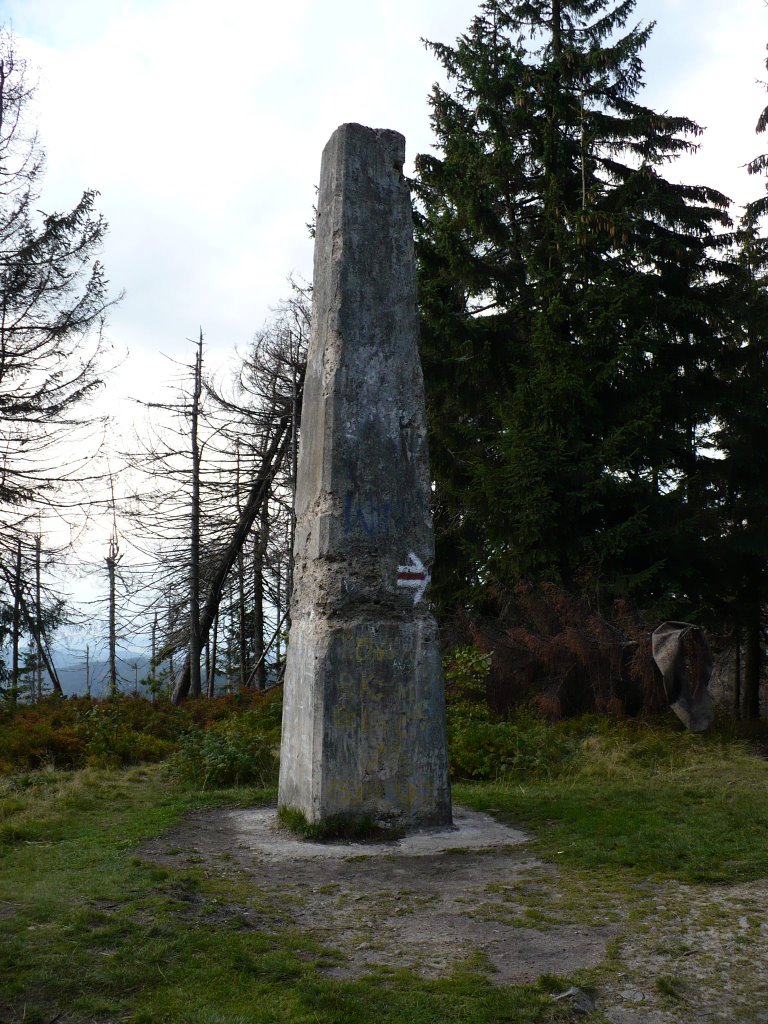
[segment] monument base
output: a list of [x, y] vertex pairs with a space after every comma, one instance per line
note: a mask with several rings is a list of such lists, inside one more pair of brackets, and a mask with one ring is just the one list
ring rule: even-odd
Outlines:
[[278, 806], [300, 810], [311, 824], [337, 816], [368, 818], [407, 827], [451, 824], [451, 803], [445, 742], [445, 711], [441, 690], [433, 681], [442, 677], [437, 629], [432, 616], [425, 614], [409, 621], [357, 622], [324, 621], [316, 618], [293, 621], [291, 628], [291, 649], [286, 680]]

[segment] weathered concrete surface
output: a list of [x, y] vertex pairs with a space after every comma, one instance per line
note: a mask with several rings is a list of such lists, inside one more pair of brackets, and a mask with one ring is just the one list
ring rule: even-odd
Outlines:
[[355, 841], [340, 840], [317, 842], [301, 840], [280, 825], [274, 808], [229, 809], [226, 814], [236, 833], [238, 846], [271, 861], [336, 860], [352, 857], [380, 858], [385, 857], [432, 857], [457, 851], [504, 850], [527, 842], [531, 837], [498, 821], [485, 813], [454, 807], [453, 825], [415, 830], [386, 842], [377, 840]]
[[313, 322], [304, 395], [296, 503], [297, 518], [292, 621], [286, 673], [279, 803], [302, 810], [311, 822], [339, 814], [366, 815], [413, 824], [446, 824], [451, 820], [442, 678], [437, 628], [423, 597], [434, 555], [422, 374], [418, 356], [418, 328], [410, 198], [403, 174], [404, 138], [397, 133], [348, 124], [336, 130], [323, 152], [314, 265]]

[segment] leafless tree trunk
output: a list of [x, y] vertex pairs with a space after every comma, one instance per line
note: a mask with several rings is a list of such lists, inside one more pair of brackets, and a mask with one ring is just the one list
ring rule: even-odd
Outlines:
[[109, 655], [109, 690], [110, 696], [115, 696], [118, 690], [116, 656], [117, 641], [116, 626], [116, 570], [120, 557], [116, 521], [113, 504], [113, 530], [109, 543], [108, 554], [105, 560], [107, 568], [109, 593], [108, 602], [108, 626], [109, 634], [108, 639]]
[[[172, 593], [170, 586], [168, 592], [168, 636], [171, 637], [173, 633], [174, 621]], [[169, 665], [169, 692], [171, 692], [175, 678], [174, 665], [174, 647], [170, 644], [168, 657]]]
[[215, 685], [217, 658], [218, 653], [217, 648], [219, 620], [218, 611], [213, 621], [212, 634], [212, 642], [210, 646], [211, 656], [208, 671], [206, 691], [209, 699], [215, 697]]
[[260, 527], [254, 537], [253, 554], [254, 586], [254, 624], [253, 631], [255, 666], [255, 684], [259, 690], [264, 690], [266, 686], [266, 666], [265, 661], [266, 655], [264, 629], [264, 559], [267, 549], [269, 524], [268, 501], [268, 496], [262, 506], [260, 517]]
[[[248, 636], [246, 602], [245, 560], [244, 553], [244, 548], [240, 548], [237, 557], [238, 613], [238, 666], [239, 684], [241, 688], [246, 686], [249, 682], [248, 659]], [[238, 440], [236, 447], [237, 452], [236, 467], [236, 502], [238, 515], [242, 514], [241, 491], [241, 472], [240, 445]]]
[[158, 618], [158, 613], [156, 609], [153, 616], [153, 620], [151, 634], [151, 670], [153, 677], [155, 673], [157, 656], [157, 640]]
[[200, 472], [201, 456], [198, 438], [200, 406], [202, 391], [202, 357], [203, 335], [200, 329], [195, 365], [191, 425], [191, 444], [192, 468], [190, 522], [190, 549], [189, 600], [190, 622], [189, 642], [190, 688], [192, 697], [199, 697], [201, 693], [201, 676], [200, 665], [201, 643], [200, 606]]
[[[19, 666], [18, 650], [22, 620], [32, 636], [36, 632], [36, 617], [24, 598], [21, 571], [21, 542], [18, 540], [15, 570], [13, 574], [0, 563], [0, 570], [10, 591], [14, 594], [14, 602], [12, 626], [12, 644], [16, 647], [12, 657], [11, 695], [14, 700], [18, 694]], [[64, 695], [43, 628], [40, 629], [40, 651], [44, 667], [50, 678], [55, 692], [60, 695]], [[17, 682], [14, 686], [14, 675]], [[15, 661], [15, 673], [13, 666]]]
[[41, 638], [42, 626], [41, 581], [41, 538], [39, 532], [35, 539], [35, 625], [36, 659], [35, 671], [36, 681], [36, 687], [35, 700], [40, 701], [43, 695], [43, 679], [42, 646]]
[[[63, 696], [63, 690], [53, 661], [52, 656], [44, 635], [42, 635], [41, 654], [44, 666], [50, 677], [54, 690], [59, 696]], [[27, 609], [26, 613], [28, 620], [31, 624], [31, 615]], [[21, 608], [25, 607], [23, 600]]]
[[[285, 416], [279, 422], [271, 442], [262, 460], [261, 469], [252, 486], [231, 539], [222, 553], [213, 571], [199, 619], [200, 638], [206, 638], [216, 615], [224, 585], [250, 532], [254, 522], [268, 496], [272, 481], [288, 450], [290, 442], [290, 416]], [[172, 700], [177, 705], [188, 696], [190, 688], [190, 659], [189, 654], [176, 679]]]
[[19, 688], [19, 653], [21, 618], [22, 586], [22, 549], [21, 540], [17, 539], [16, 551], [15, 570], [13, 581], [12, 644], [11, 695], [14, 701], [18, 698]]

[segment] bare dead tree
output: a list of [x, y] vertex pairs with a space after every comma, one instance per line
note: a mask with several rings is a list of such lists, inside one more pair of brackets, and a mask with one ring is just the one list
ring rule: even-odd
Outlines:
[[[254, 522], [267, 498], [274, 479], [290, 448], [289, 416], [285, 416], [279, 422], [270, 446], [263, 459], [261, 471], [252, 486], [231, 539], [222, 553], [209, 584], [200, 616], [199, 626], [201, 639], [206, 638], [217, 613], [224, 585], [249, 534]], [[190, 687], [190, 659], [188, 655], [175, 681], [172, 699], [177, 705], [188, 696]]]
[[108, 613], [109, 631], [108, 635], [109, 665], [109, 677], [108, 682], [110, 696], [115, 696], [118, 691], [117, 656], [117, 615], [116, 590], [117, 568], [122, 556], [119, 549], [119, 542], [114, 501], [114, 489], [112, 489], [113, 517], [113, 526], [108, 547], [108, 553], [105, 559], [108, 577]]
[[203, 333], [201, 328], [195, 356], [191, 417], [191, 493], [190, 516], [189, 581], [189, 654], [191, 691], [193, 696], [198, 697], [201, 693], [201, 674], [200, 665], [201, 645], [200, 622], [200, 515], [201, 453], [199, 439], [200, 406], [202, 391]]
[[[92, 478], [100, 472], [94, 462], [101, 441], [104, 419], [88, 411], [87, 402], [103, 386], [104, 322], [111, 304], [107, 279], [98, 256], [108, 226], [97, 210], [97, 192], [87, 189], [70, 211], [46, 212], [42, 195], [45, 155], [29, 113], [35, 90], [26, 64], [8, 30], [0, 28], [0, 563], [10, 571], [0, 574], [0, 603], [12, 610], [14, 641], [12, 675], [18, 684], [20, 671], [18, 643], [24, 620], [19, 593], [32, 612], [29, 628], [33, 641], [41, 630], [33, 624], [42, 615], [46, 582], [40, 578], [40, 605], [33, 594], [36, 583], [17, 579], [19, 545], [30, 549], [37, 534], [47, 533], [51, 520], [62, 519], [70, 525], [87, 513]], [[44, 639], [38, 640], [36, 654], [37, 693], [42, 689], [42, 664], [47, 657]], [[24, 561], [23, 570], [37, 575], [38, 568], [31, 559]]]
[[[271, 623], [284, 620], [284, 596], [289, 575], [285, 538], [292, 529], [292, 496], [309, 316], [306, 301], [283, 304], [275, 318], [256, 337], [235, 378], [220, 386], [203, 373], [203, 332], [196, 341], [194, 365], [179, 363], [172, 400], [144, 404], [152, 420], [125, 457], [136, 482], [122, 511], [131, 525], [130, 544], [146, 600], [140, 613], [152, 620], [157, 612], [154, 664], [169, 663], [175, 701], [215, 691], [217, 666], [222, 654], [231, 665], [235, 685], [267, 685], [266, 656], [275, 639], [269, 637]], [[232, 591], [235, 603], [219, 617], [223, 594]], [[200, 665], [205, 654], [205, 687]], [[274, 605], [275, 590], [283, 592]]]
[[[62, 696], [63, 692], [53, 659], [48, 633], [53, 631], [62, 619], [64, 601], [49, 593], [47, 608], [44, 604], [41, 581], [39, 595], [35, 579], [31, 587], [24, 571], [24, 553], [21, 539], [18, 538], [15, 558], [12, 568], [0, 561], [0, 581], [13, 596], [13, 605], [11, 621], [12, 663], [10, 683], [6, 696], [13, 700], [18, 698], [21, 688], [20, 644], [23, 630], [35, 641], [40, 663], [49, 676], [54, 692]], [[34, 697], [35, 682], [30, 695]]]
[[203, 330], [196, 339], [193, 363], [172, 364], [179, 370], [169, 385], [173, 394], [165, 401], [141, 403], [150, 416], [143, 434], [136, 437], [131, 450], [122, 454], [135, 480], [122, 509], [129, 526], [133, 573], [142, 580], [141, 599], [134, 610], [135, 617], [148, 616], [154, 624], [154, 666], [168, 660], [172, 678], [174, 655], [184, 648], [192, 666], [192, 693], [199, 697], [202, 687], [200, 663], [206, 645], [199, 631], [200, 593], [207, 579], [213, 550], [217, 551], [230, 524], [219, 513], [226, 504], [225, 469], [229, 456], [211, 444], [217, 430], [205, 407]]

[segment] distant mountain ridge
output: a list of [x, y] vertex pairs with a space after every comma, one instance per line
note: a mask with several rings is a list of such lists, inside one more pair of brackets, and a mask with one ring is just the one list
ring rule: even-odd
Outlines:
[[[90, 693], [95, 699], [109, 696], [109, 662], [107, 658], [91, 659], [86, 673], [86, 659], [84, 651], [78, 662], [61, 665], [54, 661], [63, 692], [67, 696], [83, 696], [87, 694], [90, 686]], [[142, 682], [150, 676], [150, 658], [146, 653], [128, 652], [117, 657], [118, 691], [126, 695], [136, 692], [143, 696], [152, 696], [152, 691]], [[229, 688], [227, 676], [219, 670], [216, 675], [216, 694], [227, 692]], [[267, 664], [267, 688], [278, 682], [278, 674], [274, 666]], [[53, 687], [46, 674], [44, 685], [44, 693], [52, 693]], [[161, 667], [167, 683], [167, 662]]]
[[[102, 697], [107, 695], [109, 688], [109, 659], [91, 659], [87, 673], [84, 654], [80, 663], [61, 666], [56, 664], [56, 670], [64, 692], [67, 696], [86, 695], [90, 684], [91, 696]], [[123, 693], [131, 693], [136, 690], [138, 681], [138, 692], [144, 694], [150, 692], [142, 684], [142, 680], [147, 678], [150, 672], [150, 660], [148, 656], [138, 653], [119, 656], [118, 661], [118, 690]]]

